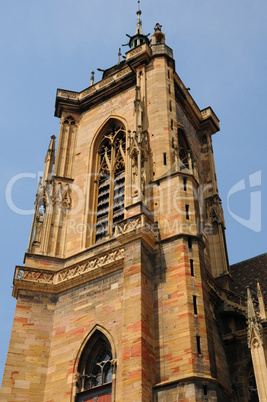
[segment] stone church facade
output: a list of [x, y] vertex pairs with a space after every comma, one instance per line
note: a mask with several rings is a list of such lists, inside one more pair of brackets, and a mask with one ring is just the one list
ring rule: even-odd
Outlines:
[[143, 34], [139, 10], [136, 33], [130, 39], [126, 59], [104, 71], [102, 81], [95, 83], [92, 75], [91, 86], [81, 92], [57, 89], [55, 115], [61, 122], [56, 151], [55, 139], [52, 135], [46, 157], [44, 173], [38, 187], [32, 228], [24, 266], [17, 266], [14, 275], [13, 296], [18, 299], [0, 396], [1, 401], [59, 402], [112, 401], [267, 401], [266, 341], [266, 316], [264, 300], [259, 283], [256, 293], [248, 289], [247, 297], [233, 291], [224, 234], [225, 224], [218, 191], [211, 137], [219, 130], [219, 120], [211, 107], [200, 110], [176, 72], [172, 49], [166, 45], [162, 27], [157, 23], [151, 41]]

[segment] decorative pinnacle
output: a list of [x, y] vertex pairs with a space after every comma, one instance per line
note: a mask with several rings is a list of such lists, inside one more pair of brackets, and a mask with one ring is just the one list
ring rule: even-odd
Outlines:
[[92, 85], [90, 86], [94, 85], [94, 76], [95, 72], [93, 70], [91, 73], [90, 85]]

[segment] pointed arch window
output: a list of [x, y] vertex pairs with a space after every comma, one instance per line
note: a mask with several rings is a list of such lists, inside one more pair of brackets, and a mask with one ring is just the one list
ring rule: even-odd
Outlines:
[[98, 155], [99, 159], [98, 168], [98, 181], [97, 204], [96, 224], [95, 237], [96, 242], [112, 236], [115, 226], [119, 221], [124, 219], [124, 207], [125, 185], [125, 165], [126, 137], [125, 128], [117, 122], [113, 122], [105, 132], [98, 148]]
[[112, 386], [113, 374], [114, 360], [112, 360], [112, 356], [111, 347], [108, 340], [102, 332], [96, 331], [87, 343], [82, 353], [78, 367], [78, 371], [77, 394], [76, 398], [77, 402], [84, 401], [91, 401], [91, 398], [97, 397], [106, 402], [111, 401]]
[[191, 155], [191, 151], [186, 137], [183, 129], [179, 128], [178, 131], [178, 138], [179, 154], [179, 158], [180, 160], [183, 164], [185, 168], [190, 169]]

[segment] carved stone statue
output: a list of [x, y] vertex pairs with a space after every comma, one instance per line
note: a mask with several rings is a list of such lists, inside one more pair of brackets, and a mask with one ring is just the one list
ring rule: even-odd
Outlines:
[[42, 228], [43, 224], [43, 215], [42, 211], [38, 211], [40, 212], [36, 215], [36, 220], [35, 231], [33, 243], [40, 243], [41, 237]]

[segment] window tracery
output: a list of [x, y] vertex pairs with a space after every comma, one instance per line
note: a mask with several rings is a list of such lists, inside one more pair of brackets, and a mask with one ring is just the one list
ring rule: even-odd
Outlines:
[[85, 371], [81, 376], [81, 386], [83, 390], [88, 390], [94, 387], [103, 385], [107, 383], [112, 382], [112, 377], [111, 352], [105, 348], [99, 352], [93, 364], [89, 360], [88, 365], [92, 367], [86, 367]]
[[81, 400], [85, 397], [89, 397], [92, 394], [111, 396], [113, 375], [113, 369], [116, 361], [112, 359], [112, 354], [111, 347], [108, 340], [103, 333], [97, 330], [89, 340], [86, 345], [82, 353], [78, 367], [78, 372], [75, 377], [77, 386], [77, 401]]
[[120, 220], [124, 219], [124, 205], [125, 183], [125, 164], [126, 142], [125, 130], [123, 126], [117, 123], [113, 123], [106, 132], [98, 148], [99, 159], [98, 180], [97, 210], [96, 217], [96, 225], [95, 238], [96, 242], [105, 239], [113, 234], [115, 226]]

